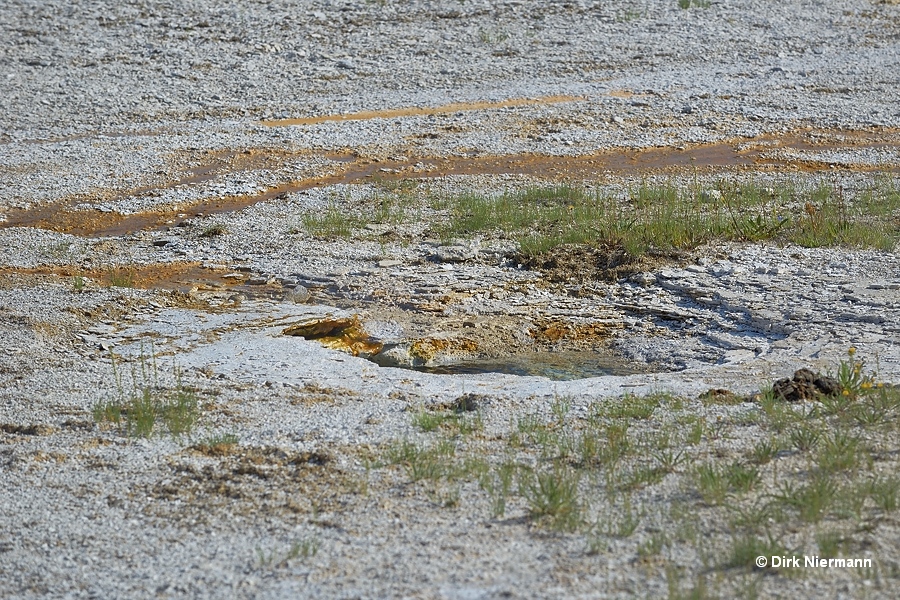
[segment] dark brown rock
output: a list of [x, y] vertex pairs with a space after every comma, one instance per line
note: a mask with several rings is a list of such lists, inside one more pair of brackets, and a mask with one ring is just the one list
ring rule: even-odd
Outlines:
[[819, 392], [827, 396], [837, 396], [843, 391], [841, 384], [834, 378], [825, 376], [817, 377], [814, 382], [815, 387], [819, 390]]
[[814, 399], [820, 395], [834, 396], [841, 393], [841, 386], [837, 380], [814, 372], [809, 369], [803, 368], [796, 371], [792, 379], [785, 378], [777, 380], [773, 385], [773, 392], [776, 397], [790, 402]]
[[468, 393], [459, 397], [450, 404], [449, 408], [457, 413], [464, 412], [471, 412], [481, 410], [487, 402], [488, 397], [483, 395], [472, 393]]
[[818, 375], [809, 369], [805, 368], [801, 368], [795, 372], [793, 379], [796, 382], [806, 384], [813, 384], [816, 379]]
[[803, 399], [802, 391], [798, 387], [791, 379], [785, 378], [776, 381], [773, 385], [773, 392], [776, 398], [780, 398], [788, 402], [798, 401]]

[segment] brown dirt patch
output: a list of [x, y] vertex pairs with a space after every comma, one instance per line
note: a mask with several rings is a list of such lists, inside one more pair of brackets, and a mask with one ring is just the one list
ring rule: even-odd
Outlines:
[[620, 243], [608, 243], [595, 246], [569, 244], [559, 246], [548, 251], [534, 256], [517, 256], [516, 261], [528, 269], [540, 272], [551, 282], [569, 283], [605, 279], [614, 279], [624, 274], [638, 270], [636, 259], [628, 254]]
[[336, 509], [340, 507], [339, 499], [352, 488], [346, 481], [346, 477], [329, 454], [322, 452], [297, 452], [275, 447], [245, 447], [237, 446], [220, 454], [198, 454], [196, 450], [189, 450], [187, 460], [171, 462], [171, 472], [165, 473], [160, 481], [150, 486], [146, 495], [163, 503], [147, 508], [158, 516], [180, 519], [184, 518], [204, 520], [216, 518], [214, 509], [223, 509], [232, 514], [258, 514], [262, 511], [268, 514], [307, 514], [323, 508]]
[[157, 187], [97, 194], [92, 197], [81, 196], [31, 208], [9, 210], [0, 227], [27, 226], [85, 236], [114, 236], [174, 226], [192, 217], [233, 212], [290, 193], [332, 185], [371, 182], [376, 177], [383, 182], [414, 178], [440, 178], [452, 175], [527, 175], [550, 180], [597, 179], [612, 174], [646, 175], [650, 173], [669, 174], [704, 171], [830, 171], [836, 168], [851, 171], [898, 171], [899, 165], [837, 165], [794, 157], [773, 156], [771, 151], [781, 149], [806, 150], [833, 150], [869, 147], [895, 148], [900, 146], [896, 130], [874, 131], [803, 131], [778, 137], [766, 136], [750, 140], [743, 139], [691, 146], [635, 149], [616, 148], [579, 156], [556, 156], [525, 154], [469, 157], [457, 156], [418, 156], [401, 160], [382, 160], [338, 152], [322, 155], [335, 161], [333, 173], [283, 183], [256, 194], [207, 199], [190, 205], [125, 215], [114, 212], [74, 209], [75, 204], [112, 200], [209, 180], [223, 173], [263, 168], [285, 158], [283, 149], [259, 149], [212, 153], [212, 157], [190, 171], [188, 176]]
[[316, 124], [326, 122], [334, 122], [368, 120], [380, 118], [395, 118], [413, 116], [424, 116], [469, 111], [495, 109], [509, 107], [552, 104], [577, 101], [584, 98], [568, 96], [550, 96], [533, 99], [513, 99], [495, 102], [479, 102], [453, 103], [436, 107], [412, 107], [371, 111], [363, 111], [355, 113], [298, 118], [261, 121], [264, 126], [275, 127]]
[[40, 424], [21, 425], [4, 423], [5, 424], [0, 424], [0, 431], [10, 434], [33, 436], [43, 436], [50, 435], [56, 432], [56, 428], [48, 425]]

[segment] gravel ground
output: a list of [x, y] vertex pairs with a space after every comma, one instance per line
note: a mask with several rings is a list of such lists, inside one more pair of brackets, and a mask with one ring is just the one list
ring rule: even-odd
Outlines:
[[[723, 180], [830, 188], [855, 199], [900, 168], [900, 8], [896, 2], [693, 2], [552, 2], [530, 1], [73, 2], [9, 0], [0, 7], [0, 531], [0, 597], [155, 597], [326, 598], [677, 597], [683, 582], [709, 581], [708, 595], [727, 597], [895, 597], [900, 536], [896, 513], [855, 521], [849, 555], [874, 558], [875, 572], [792, 575], [719, 564], [734, 526], [708, 505], [693, 505], [701, 542], [671, 540], [648, 552], [686, 495], [687, 466], [623, 499], [590, 497], [589, 519], [614, 521], [640, 504], [644, 520], [630, 537], [543, 528], [521, 494], [497, 517], [483, 479], [412, 481], [386, 458], [397, 443], [440, 444], [421, 419], [472, 393], [479, 403], [478, 434], [453, 430], [459, 456], [482, 456], [494, 466], [516, 451], [539, 471], [547, 458], [505, 446], [524, 417], [557, 418], [585, 427], [598, 402], [667, 393], [650, 423], [633, 425], [636, 441], [676, 422], [737, 423], [729, 436], [706, 435], [694, 454], [704, 459], [741, 456], [770, 432], [747, 416], [761, 411], [751, 398], [761, 387], [802, 367], [832, 370], [852, 346], [885, 381], [900, 382], [900, 251], [718, 242], [611, 279], [560, 282], [515, 263], [509, 238], [440, 239], [426, 199], [475, 190], [490, 193], [565, 180], [623, 194], [644, 182], [714, 189]], [[391, 349], [391, 365], [441, 367], [463, 359], [588, 353], [599, 377], [558, 380], [501, 373], [449, 375], [386, 367], [347, 352], [352, 335], [322, 343], [281, 334], [287, 326], [355, 317], [367, 340]], [[145, 389], [197, 398], [200, 419], [188, 435], [132, 436], [96, 417], [104, 402]], [[311, 236], [305, 224], [309, 215], [374, 211], [385, 197], [415, 197], [425, 218], [359, 225], [348, 239]], [[824, 522], [775, 524], [786, 548], [809, 548], [816, 533], [845, 524], [834, 516]], [[867, 474], [896, 472], [896, 427], [885, 438], [863, 433], [878, 452]], [[697, 395], [718, 387], [749, 399], [733, 406], [703, 403]], [[796, 453], [782, 452], [776, 471], [803, 475], [808, 469]], [[775, 492], [775, 475], [766, 471], [758, 499]], [[585, 475], [583, 493], [607, 489]]]

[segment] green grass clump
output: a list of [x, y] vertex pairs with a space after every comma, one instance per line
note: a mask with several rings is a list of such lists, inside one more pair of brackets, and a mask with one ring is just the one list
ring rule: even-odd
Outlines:
[[[763, 423], [773, 431], [779, 434], [789, 429], [790, 427], [803, 420], [804, 416], [796, 410], [789, 404], [776, 397], [771, 388], [767, 388], [763, 390], [759, 403], [764, 417]], [[828, 398], [823, 396], [823, 401]]]
[[228, 231], [227, 227], [223, 224], [215, 224], [207, 227], [200, 233], [200, 237], [206, 238], [210, 238], [225, 235]]
[[489, 472], [485, 473], [480, 482], [481, 488], [488, 492], [491, 497], [491, 513], [494, 518], [501, 517], [505, 515], [508, 499], [512, 492], [513, 488], [513, 483], [520, 468], [518, 464], [511, 460], [507, 460], [496, 466]]
[[847, 539], [840, 532], [834, 531], [826, 531], [818, 533], [815, 537], [819, 552], [819, 556], [825, 559], [834, 558], [844, 551], [847, 544]]
[[149, 437], [155, 432], [163, 428], [173, 436], [180, 437], [190, 433], [199, 418], [199, 402], [195, 392], [181, 383], [180, 377], [176, 370], [176, 383], [174, 387], [168, 388], [160, 386], [154, 359], [152, 367], [148, 366], [148, 362], [142, 351], [139, 366], [132, 371], [132, 383], [130, 387], [124, 385], [117, 367], [116, 356], [112, 355], [113, 374], [115, 379], [117, 392], [115, 398], [99, 401], [95, 404], [92, 412], [95, 422], [114, 424], [122, 429], [129, 437]]
[[898, 500], [900, 497], [900, 479], [895, 477], [879, 478], [870, 483], [868, 492], [876, 507], [887, 513], [896, 511], [899, 505]]
[[726, 568], [743, 568], [749, 570], [758, 568], [755, 561], [760, 556], [768, 557], [792, 554], [779, 543], [771, 538], [763, 539], [755, 535], [749, 534], [733, 538], [730, 551], [722, 565]]
[[450, 412], [435, 412], [423, 410], [413, 415], [412, 424], [424, 432], [433, 432], [442, 429], [462, 435], [467, 435], [483, 430], [483, 422], [480, 413]]
[[702, 191], [697, 183], [687, 187], [670, 184], [642, 184], [628, 192], [623, 199], [571, 186], [535, 187], [494, 196], [472, 193], [461, 194], [440, 204], [450, 217], [437, 228], [445, 239], [486, 233], [516, 240], [524, 257], [534, 257], [565, 244], [580, 244], [601, 247], [621, 247], [631, 259], [647, 253], [691, 249], [717, 239], [750, 241], [781, 240], [811, 247], [826, 246], [871, 247], [890, 250], [900, 239], [900, 227], [895, 216], [900, 209], [900, 194], [892, 180], [878, 179], [873, 187], [850, 200], [838, 189], [826, 185], [805, 191], [786, 182], [768, 188], [752, 182], [738, 183], [719, 181], [712, 192]]
[[104, 422], [118, 424], [122, 423], [123, 413], [123, 406], [121, 402], [115, 401], [99, 401], [93, 406], [92, 414], [95, 422], [102, 423]]
[[860, 439], [849, 432], [838, 430], [823, 438], [820, 452], [817, 458], [818, 467], [827, 474], [852, 469], [858, 464], [861, 452]]
[[416, 186], [402, 185], [398, 187], [386, 188], [387, 194], [377, 194], [375, 198], [375, 210], [371, 218], [375, 223], [395, 225], [421, 221], [423, 217], [421, 202], [413, 193]]
[[582, 521], [581, 508], [578, 495], [578, 486], [580, 477], [577, 471], [557, 464], [553, 469], [537, 471], [524, 481], [523, 487], [524, 495], [527, 500], [532, 518], [538, 519], [547, 518], [553, 528], [563, 530], [574, 530]]
[[640, 465], [635, 467], [621, 478], [619, 488], [624, 490], [631, 491], [637, 490], [647, 486], [654, 485], [660, 482], [668, 472], [664, 467], [656, 465]]
[[286, 567], [292, 560], [299, 559], [308, 559], [314, 557], [322, 544], [316, 538], [308, 538], [303, 540], [293, 542], [287, 550], [281, 551], [274, 549], [269, 550], [268, 552], [259, 547], [255, 548], [258, 565], [263, 568], [277, 568]]
[[360, 223], [358, 218], [346, 210], [342, 209], [335, 205], [331, 205], [321, 214], [308, 214], [303, 217], [303, 225], [308, 234], [314, 237], [327, 239], [338, 238], [350, 238], [353, 230], [359, 227]]
[[838, 493], [837, 483], [834, 479], [826, 475], [819, 474], [806, 484], [798, 485], [789, 480], [781, 483], [778, 491], [774, 496], [775, 500], [783, 506], [795, 510], [802, 521], [815, 523], [821, 520], [833, 506]]
[[108, 286], [112, 287], [135, 288], [135, 273], [134, 269], [126, 267], [116, 267], [108, 269], [106, 278]]
[[408, 439], [388, 447], [386, 455], [386, 463], [400, 465], [404, 467], [410, 479], [414, 482], [425, 480], [438, 480], [444, 478], [453, 473], [453, 460], [455, 449], [451, 442], [444, 441], [432, 446], [420, 446]]
[[445, 424], [454, 420], [456, 415], [444, 413], [438, 413], [422, 411], [415, 414], [413, 418], [413, 424], [424, 432], [431, 432], [435, 431]]
[[689, 457], [685, 454], [683, 450], [671, 448], [660, 448], [653, 453], [653, 458], [657, 461], [658, 467], [664, 473], [672, 473], [680, 465], [688, 461]]
[[614, 538], [623, 539], [630, 537], [637, 529], [640, 524], [642, 517], [640, 512], [633, 509], [630, 497], [626, 496], [621, 509], [614, 512], [607, 525], [606, 534]]
[[769, 463], [772, 459], [776, 457], [780, 449], [779, 444], [774, 439], [763, 439], [755, 444], [748, 454], [748, 458], [755, 464], [762, 465]]
[[574, 454], [580, 466], [585, 467], [614, 466], [631, 452], [633, 448], [628, 436], [629, 424], [618, 422], [605, 426], [593, 426], [585, 429], [576, 440], [574, 447]]
[[760, 483], [760, 474], [757, 467], [737, 462], [728, 465], [719, 465], [711, 463], [701, 465], [696, 469], [695, 476], [697, 488], [704, 500], [708, 503], [714, 505], [722, 504], [730, 493], [743, 494], [755, 488]]
[[842, 189], [823, 184], [804, 197], [803, 211], [796, 217], [788, 235], [789, 240], [800, 245], [810, 247], [838, 246], [857, 247], [870, 247], [890, 251], [897, 242], [899, 233], [895, 214], [900, 208], [900, 195], [893, 180], [881, 177], [876, 179], [872, 188], [860, 194], [851, 202], [846, 198]]
[[803, 424], [790, 429], [789, 437], [794, 448], [801, 452], [807, 452], [815, 448], [823, 434], [818, 428]]
[[117, 424], [131, 437], [149, 437], [162, 426], [171, 434], [177, 437], [190, 433], [199, 418], [199, 411], [197, 398], [194, 392], [188, 389], [162, 390], [147, 386], [139, 389], [123, 398], [97, 403], [94, 408], [93, 415], [96, 422], [105, 422]]

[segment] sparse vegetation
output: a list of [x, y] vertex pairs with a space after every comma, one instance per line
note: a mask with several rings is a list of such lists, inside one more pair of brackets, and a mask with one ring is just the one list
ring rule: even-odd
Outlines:
[[578, 495], [579, 473], [575, 470], [557, 463], [552, 469], [538, 471], [530, 474], [522, 484], [524, 495], [527, 499], [531, 516], [536, 519], [547, 518], [554, 528], [565, 530], [574, 530], [580, 523], [582, 518], [581, 511], [581, 505]]
[[[567, 244], [595, 248], [608, 255], [609, 269], [636, 261], [647, 254], [661, 256], [695, 248], [715, 240], [782, 241], [811, 247], [826, 246], [871, 247], [890, 250], [900, 239], [900, 192], [892, 179], [878, 176], [869, 187], [851, 197], [837, 184], [806, 188], [790, 181], [763, 184], [722, 180], [704, 186], [696, 182], [689, 185], [672, 182], [644, 182], [620, 194], [568, 185], [530, 187], [497, 195], [469, 192], [447, 197], [434, 196], [411, 181], [376, 182], [373, 209], [352, 211], [333, 202], [326, 210], [304, 216], [303, 227], [311, 236], [328, 239], [351, 237], [367, 223], [385, 224], [419, 223], [446, 242], [480, 235], [517, 241], [521, 259], [532, 260]], [[722, 397], [721, 402], [738, 400]], [[703, 5], [693, 0], [691, 6]]]
[[183, 384], [177, 368], [174, 375], [175, 383], [169, 387], [160, 385], [155, 356], [146, 357], [142, 351], [138, 364], [131, 370], [130, 385], [125, 383], [119, 370], [117, 356], [111, 353], [113, 374], [117, 391], [113, 398], [99, 401], [94, 405], [93, 414], [96, 423], [116, 425], [130, 437], [149, 437], [163, 427], [172, 435], [178, 437], [190, 434], [199, 417], [199, 404], [196, 392]]
[[868, 492], [876, 507], [886, 513], [890, 513], [896, 511], [899, 505], [897, 501], [900, 500], [900, 480], [896, 477], [890, 477], [884, 478], [880, 477], [869, 483], [869, 487]]
[[207, 227], [200, 233], [200, 237], [205, 238], [210, 238], [225, 235], [228, 231], [227, 227], [223, 224], [214, 224]]
[[321, 544], [316, 538], [308, 538], [302, 540], [293, 542], [290, 547], [284, 550], [272, 549], [266, 551], [259, 547], [256, 548], [256, 553], [257, 565], [260, 567], [274, 569], [287, 566], [293, 560], [297, 559], [304, 560], [314, 557], [317, 553]]
[[212, 455], [217, 455], [226, 454], [235, 446], [239, 443], [239, 439], [237, 435], [230, 433], [222, 433], [213, 435], [202, 439], [193, 446], [203, 454]]
[[777, 456], [779, 449], [778, 443], [770, 439], [764, 439], [755, 444], [749, 453], [749, 457], [751, 461], [759, 465], [763, 465], [768, 463]]
[[[817, 553], [824, 558], [856, 551], [869, 532], [864, 524], [900, 508], [900, 481], [892, 475], [873, 475], [878, 464], [893, 460], [883, 450], [897, 430], [888, 420], [865, 422], [849, 417], [854, 406], [870, 405], [893, 412], [900, 403], [898, 388], [878, 383], [875, 372], [856, 380], [851, 367], [847, 380], [849, 404], [842, 412], [820, 410], [824, 396], [810, 405], [788, 402], [763, 392], [750, 407], [747, 400], [717, 402], [708, 397], [693, 401], [661, 395], [626, 396], [577, 407], [573, 398], [555, 397], [543, 411], [520, 416], [499, 439], [461, 435], [457, 422], [461, 415], [445, 411], [414, 413], [414, 429], [431, 439], [428, 443], [405, 441], [387, 447], [384, 464], [401, 466], [404, 479], [416, 485], [431, 502], [448, 510], [477, 510], [479, 494], [485, 499], [486, 515], [493, 519], [525, 517], [538, 527], [585, 537], [585, 554], [605, 554], [611, 547], [624, 548], [640, 561], [662, 561], [670, 575], [670, 591], [677, 597], [716, 597], [723, 581], [712, 573], [736, 570], [745, 574], [741, 589], [753, 594], [759, 580], [755, 557]], [[680, 554], [699, 553], [708, 568], [700, 579], [694, 564], [679, 562]], [[794, 570], [765, 567], [773, 576], [789, 576]], [[671, 506], [661, 515], [656, 509], [662, 496]], [[737, 433], [749, 426], [759, 431], [748, 436]], [[707, 553], [714, 546], [718, 556]]]
[[479, 37], [482, 42], [489, 45], [495, 45], [505, 41], [509, 38], [509, 34], [507, 32], [497, 29], [490, 30], [482, 29], [479, 32]]
[[435, 411], [423, 410], [416, 413], [413, 418], [413, 424], [424, 432], [432, 432], [442, 428], [461, 435], [467, 435], [483, 429], [483, 424], [480, 413], [476, 411], [472, 413], [467, 413], [463, 411], [447, 411], [443, 410]]
[[333, 204], [321, 214], [308, 214], [303, 219], [303, 225], [308, 234], [320, 238], [349, 238], [353, 232], [360, 224], [359, 220], [346, 211]]
[[126, 267], [110, 267], [107, 272], [107, 284], [111, 287], [116, 287], [131, 288], [135, 287], [135, 273], [134, 269]]

